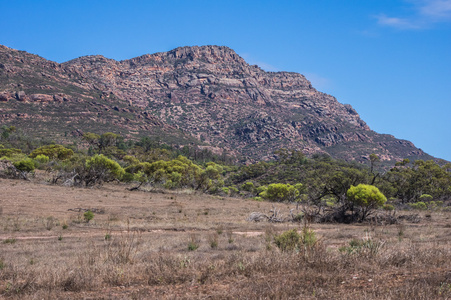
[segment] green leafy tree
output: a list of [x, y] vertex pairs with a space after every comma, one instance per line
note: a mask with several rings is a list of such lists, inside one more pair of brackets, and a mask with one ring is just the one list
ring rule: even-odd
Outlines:
[[105, 148], [116, 146], [118, 142], [121, 138], [120, 135], [115, 134], [111, 132], [108, 132], [101, 135], [98, 141], [99, 151], [102, 152]]
[[83, 134], [83, 140], [87, 142], [91, 147], [96, 148], [97, 148], [98, 150], [99, 146], [100, 135], [94, 133], [88, 132], [87, 132]]
[[94, 185], [100, 183], [117, 179], [121, 179], [125, 172], [123, 168], [115, 161], [101, 154], [99, 155], [95, 155], [87, 160], [86, 161], [82, 169], [79, 169], [78, 177], [76, 179], [88, 186]]
[[441, 166], [431, 160], [427, 161], [419, 160], [410, 165], [408, 160], [403, 160], [405, 161], [396, 164], [384, 177], [385, 180], [390, 183], [393, 192], [390, 196], [398, 198], [403, 202], [417, 202], [423, 194], [428, 194], [434, 199], [446, 199], [451, 196], [451, 192], [450, 188], [451, 184], [451, 174], [450, 170], [451, 165], [447, 164]]
[[387, 200], [387, 198], [381, 193], [377, 187], [371, 185], [363, 184], [358, 184], [360, 185], [350, 187], [347, 192], [347, 197], [350, 202], [358, 208], [360, 215], [362, 221], [375, 209], [384, 205]]
[[296, 187], [289, 184], [278, 183], [275, 183], [268, 185], [267, 189], [260, 193], [259, 196], [266, 199], [273, 201], [295, 201], [298, 196], [300, 195], [300, 191], [299, 190], [300, 186]]

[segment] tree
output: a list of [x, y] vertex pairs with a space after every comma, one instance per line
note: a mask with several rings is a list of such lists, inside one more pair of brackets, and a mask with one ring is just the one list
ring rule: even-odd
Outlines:
[[44, 155], [48, 157], [50, 159], [56, 159], [63, 160], [68, 159], [72, 157], [74, 153], [73, 150], [64, 147], [64, 146], [56, 144], [52, 144], [54, 145], [47, 145], [40, 147], [37, 149], [31, 152], [30, 156], [31, 158], [35, 158], [40, 155]]
[[359, 208], [358, 212], [360, 213], [361, 221], [363, 221], [367, 216], [371, 214], [372, 210], [382, 206], [388, 199], [381, 193], [377, 187], [371, 185], [363, 184], [358, 184], [360, 185], [350, 187], [347, 192], [347, 198], [351, 203]]
[[302, 185], [296, 185], [296, 187], [289, 184], [277, 183], [272, 184], [268, 185], [267, 189], [259, 194], [259, 196], [274, 201], [294, 201], [300, 195], [300, 191], [298, 190], [302, 188]]
[[79, 168], [78, 176], [75, 179], [87, 186], [90, 186], [107, 181], [110, 181], [116, 179], [120, 179], [125, 173], [124, 169], [116, 162], [112, 160], [101, 154], [99, 155], [95, 155], [91, 158], [87, 160], [82, 168]]
[[374, 174], [373, 171], [376, 163], [380, 161], [380, 159], [376, 154], [372, 153], [372, 155], [371, 153], [369, 157], [370, 159], [370, 173]]
[[111, 132], [107, 132], [107, 133], [102, 134], [99, 139], [98, 146], [99, 144], [99, 151], [101, 152], [105, 149], [109, 147], [116, 146], [116, 144], [120, 139], [121, 138], [120, 135], [115, 134]]
[[84, 133], [82, 138], [91, 146], [94, 147], [98, 147], [99, 143], [100, 136], [97, 134], [89, 132], [85, 133]]

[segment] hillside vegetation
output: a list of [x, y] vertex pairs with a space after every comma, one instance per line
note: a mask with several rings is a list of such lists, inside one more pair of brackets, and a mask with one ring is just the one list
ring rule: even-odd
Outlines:
[[[405, 158], [387, 171], [378, 168], [379, 160], [377, 155], [371, 153], [369, 165], [365, 165], [336, 160], [326, 155], [318, 155], [308, 158], [302, 153], [294, 150], [281, 149], [273, 153], [278, 159], [270, 162], [262, 161], [248, 165], [233, 164], [233, 159], [224, 155], [215, 155], [207, 150], [187, 146], [176, 149], [160, 141], [144, 137], [137, 141], [127, 140], [116, 134], [109, 132], [101, 134], [85, 133], [78, 142], [70, 145], [47, 144], [29, 138], [14, 127], [3, 127], [0, 149], [0, 156], [4, 166], [2, 172], [3, 176], [28, 179], [36, 169], [45, 170], [51, 177], [51, 183], [87, 187], [98, 185], [106, 182], [119, 181], [133, 184], [132, 189], [166, 189], [171, 190], [190, 189], [212, 195], [251, 198], [257, 201], [287, 202], [299, 205], [308, 205], [309, 209], [302, 211], [318, 222], [350, 222], [363, 221], [369, 217], [375, 209], [382, 207], [389, 211], [397, 207], [427, 208], [444, 206], [451, 195], [451, 164], [439, 165], [433, 161], [419, 160], [412, 162]], [[380, 193], [384, 200], [366, 201], [375, 193]], [[361, 186], [361, 196], [354, 193], [354, 189]]]

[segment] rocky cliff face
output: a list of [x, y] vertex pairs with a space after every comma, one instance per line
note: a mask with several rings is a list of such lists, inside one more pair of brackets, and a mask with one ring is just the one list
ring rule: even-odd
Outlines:
[[[154, 127], [170, 129], [179, 129], [209, 145], [252, 159], [269, 159], [278, 148], [298, 149], [307, 153], [326, 152], [337, 158], [364, 161], [370, 153], [376, 153], [386, 160], [397, 160], [405, 158], [430, 158], [410, 142], [395, 139], [391, 136], [377, 134], [370, 129], [351, 106], [341, 104], [334, 97], [317, 91], [303, 75], [289, 72], [265, 72], [257, 66], [250, 66], [229, 47], [203, 46], [199, 47], [182, 47], [170, 51], [137, 57], [129, 60], [117, 61], [100, 56], [89, 56], [78, 58], [62, 64], [57, 64], [32, 55], [4, 47], [0, 48], [0, 101], [4, 102], [3, 109], [7, 109], [15, 102], [48, 103], [58, 107], [67, 103], [80, 103], [76, 107], [88, 104], [115, 111], [116, 126], [140, 134], [151, 134]], [[120, 118], [126, 114], [129, 126], [124, 127]], [[102, 119], [102, 113], [97, 112], [97, 117]], [[68, 127], [76, 127], [67, 122]]]

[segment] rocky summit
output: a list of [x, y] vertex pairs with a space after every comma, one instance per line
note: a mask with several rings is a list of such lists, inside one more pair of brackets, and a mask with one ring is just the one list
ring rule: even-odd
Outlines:
[[5, 125], [15, 125], [33, 134], [52, 133], [55, 140], [88, 131], [97, 132], [113, 131], [129, 137], [148, 136], [162, 136], [170, 143], [195, 143], [218, 153], [226, 152], [250, 160], [270, 159], [274, 157], [274, 151], [281, 148], [300, 150], [307, 154], [326, 153], [335, 158], [365, 162], [372, 152], [388, 163], [405, 159], [428, 159], [433, 158], [409, 142], [372, 131], [349, 104], [340, 104], [333, 96], [317, 91], [303, 75], [290, 72], [267, 72], [255, 65], [250, 65], [230, 48], [222, 46], [181, 47], [167, 52], [149, 54], [123, 61], [118, 61], [97, 55], [81, 57], [61, 64], [55, 63], [35, 55], [0, 46], [0, 124]]

